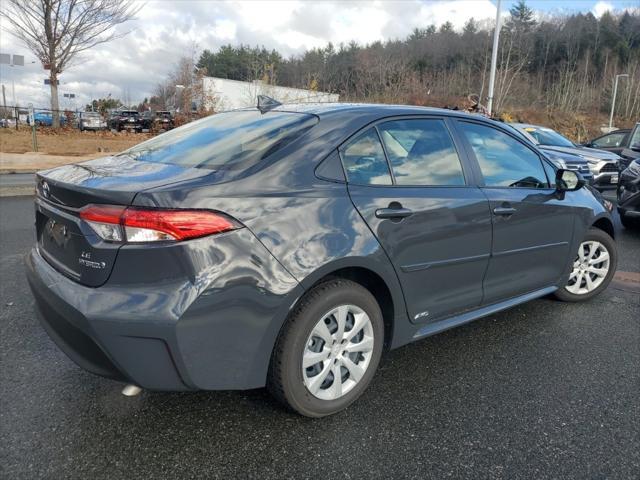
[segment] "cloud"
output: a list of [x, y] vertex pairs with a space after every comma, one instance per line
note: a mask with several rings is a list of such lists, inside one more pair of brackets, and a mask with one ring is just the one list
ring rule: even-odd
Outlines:
[[599, 18], [605, 13], [609, 10], [610, 12], [614, 10], [614, 6], [609, 2], [605, 1], [598, 1], [593, 7], [591, 11], [598, 18]]

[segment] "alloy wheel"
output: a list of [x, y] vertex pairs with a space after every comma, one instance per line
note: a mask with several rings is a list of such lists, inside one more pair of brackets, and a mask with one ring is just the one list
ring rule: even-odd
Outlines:
[[590, 293], [600, 286], [608, 274], [610, 266], [610, 256], [608, 250], [603, 244], [597, 241], [584, 241], [579, 247], [577, 257], [574, 262], [572, 271], [565, 289], [571, 293], [578, 295], [582, 295]]
[[312, 395], [323, 400], [336, 400], [351, 391], [363, 377], [371, 361], [375, 338], [371, 321], [366, 312], [354, 305], [341, 305], [328, 312], [316, 323], [306, 342], [302, 360], [302, 372], [305, 386]]

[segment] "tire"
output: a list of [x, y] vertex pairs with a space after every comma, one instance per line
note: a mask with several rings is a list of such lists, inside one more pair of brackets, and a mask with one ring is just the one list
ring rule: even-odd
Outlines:
[[[365, 391], [375, 373], [382, 353], [384, 340], [384, 323], [379, 305], [370, 292], [357, 283], [342, 279], [335, 279], [321, 283], [305, 294], [289, 316], [280, 334], [273, 352], [268, 375], [267, 387], [274, 397], [291, 410], [308, 417], [318, 418], [336, 413], [348, 407]], [[310, 359], [309, 355], [321, 355], [326, 358], [309, 361], [314, 362], [303, 369], [303, 356]], [[345, 318], [342, 336], [339, 329], [338, 318]], [[339, 372], [340, 380], [338, 385], [334, 372]]]
[[[607, 288], [616, 271], [617, 263], [617, 248], [614, 240], [605, 232], [599, 229], [591, 228], [587, 232], [578, 249], [582, 251], [583, 259], [580, 258], [580, 253], [576, 255], [572, 269], [565, 283], [553, 294], [558, 300], [569, 302], [578, 302], [588, 300], [598, 295]], [[588, 279], [592, 282], [593, 288], [589, 286]], [[600, 259], [605, 259], [600, 262], [592, 263]], [[592, 272], [601, 272], [600, 276]], [[595, 258], [590, 258], [592, 252]], [[606, 251], [607, 257], [602, 254]]]

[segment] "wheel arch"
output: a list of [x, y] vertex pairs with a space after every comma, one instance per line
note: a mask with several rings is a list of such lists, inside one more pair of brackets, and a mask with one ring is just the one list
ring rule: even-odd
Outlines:
[[395, 319], [394, 310], [394, 301], [390, 290], [383, 278], [378, 274], [372, 270], [357, 265], [352, 267], [344, 267], [334, 271], [318, 279], [310, 288], [332, 279], [347, 279], [362, 286], [372, 294], [380, 307], [383, 316], [385, 335], [385, 348], [389, 348], [393, 334], [393, 328]]
[[[385, 350], [407, 342], [402, 340], [404, 336], [403, 319], [406, 319], [406, 309], [404, 297], [396, 273], [388, 262], [372, 261], [371, 257], [349, 257], [334, 261], [320, 268], [301, 281], [305, 294], [317, 285], [333, 278], [341, 278], [350, 280], [361, 285], [373, 294], [382, 311], [385, 328]], [[299, 297], [295, 303], [299, 302]]]
[[595, 228], [603, 231], [609, 235], [610, 237], [615, 239], [615, 231], [613, 223], [610, 219], [605, 216], [601, 216], [596, 218], [594, 222], [592, 223], [591, 228]]

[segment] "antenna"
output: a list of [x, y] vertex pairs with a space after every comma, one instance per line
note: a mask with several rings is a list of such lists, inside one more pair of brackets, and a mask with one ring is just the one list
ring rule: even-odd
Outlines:
[[263, 114], [283, 104], [268, 96], [264, 95], [257, 95], [257, 107], [259, 111]]

